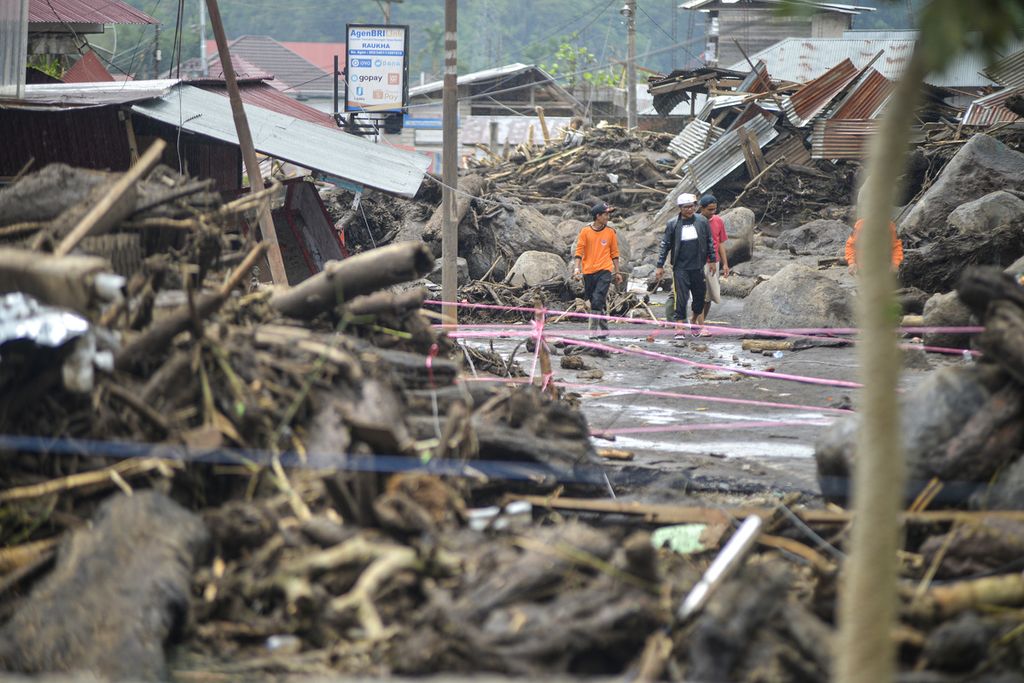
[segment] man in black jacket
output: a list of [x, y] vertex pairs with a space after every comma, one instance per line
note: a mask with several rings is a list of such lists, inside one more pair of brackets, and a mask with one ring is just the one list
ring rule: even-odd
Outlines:
[[[691, 323], [696, 326], [703, 310], [705, 291], [704, 264], [709, 262], [709, 270], [713, 273], [717, 266], [717, 256], [713, 247], [713, 240], [708, 220], [696, 212], [697, 197], [689, 192], [678, 196], [679, 214], [668, 221], [661, 243], [657, 266], [654, 276], [656, 282], [663, 276], [665, 259], [671, 252], [673, 271], [673, 290], [675, 302], [675, 321], [686, 321], [686, 300], [692, 295], [692, 312]], [[695, 327], [693, 333], [698, 333]]]

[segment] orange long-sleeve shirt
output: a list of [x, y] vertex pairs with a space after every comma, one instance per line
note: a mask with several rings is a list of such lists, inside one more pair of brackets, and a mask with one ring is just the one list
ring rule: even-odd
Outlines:
[[590, 224], [581, 229], [577, 241], [575, 252], [575, 257], [581, 258], [581, 273], [590, 274], [604, 270], [616, 272], [613, 260], [619, 258], [619, 251], [616, 232], [610, 226], [598, 231], [593, 229]]
[[[855, 222], [852, 233], [846, 242], [845, 249], [845, 257], [848, 264], [856, 264], [856, 242], [863, 225], [863, 219], [860, 219]], [[891, 262], [894, 269], [899, 266], [903, 259], [903, 250], [902, 243], [897, 234], [896, 225], [891, 220], [889, 224], [892, 242], [891, 253]]]

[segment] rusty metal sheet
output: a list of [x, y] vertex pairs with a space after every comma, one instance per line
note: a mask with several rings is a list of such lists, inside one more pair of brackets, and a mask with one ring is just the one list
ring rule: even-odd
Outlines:
[[964, 115], [963, 120], [963, 125], [984, 126], [1007, 122], [1017, 121], [1020, 117], [1004, 106], [1006, 100], [1016, 94], [1024, 95], [1024, 85], [1006, 89], [978, 99], [971, 103]]
[[787, 163], [799, 165], [809, 165], [812, 159], [811, 155], [804, 142], [799, 135], [789, 135], [783, 139], [780, 139], [774, 142], [764, 153], [765, 163], [770, 164], [784, 157]]
[[159, 21], [139, 10], [120, 0], [105, 0], [98, 2], [87, 0], [29, 0], [29, 23], [77, 24], [144, 24], [157, 25]]
[[716, 127], [708, 122], [695, 119], [686, 125], [683, 129], [668, 145], [668, 149], [684, 160], [689, 160], [706, 149], [721, 137], [724, 132], [722, 128]]
[[850, 59], [845, 59], [821, 76], [806, 85], [787, 99], [783, 99], [783, 107], [789, 120], [798, 127], [805, 126], [826, 108], [830, 102], [856, 78], [858, 70]]
[[736, 89], [738, 91], [752, 93], [763, 93], [768, 92], [771, 88], [771, 78], [764, 62], [759, 60]]
[[815, 122], [812, 134], [812, 159], [862, 159], [866, 156], [869, 140], [877, 130], [880, 123], [877, 119], [831, 119]]
[[877, 118], [880, 111], [895, 87], [895, 83], [886, 78], [878, 71], [873, 68], [869, 68], [866, 74], [838, 105], [835, 111], [831, 114], [830, 119], [868, 119]]

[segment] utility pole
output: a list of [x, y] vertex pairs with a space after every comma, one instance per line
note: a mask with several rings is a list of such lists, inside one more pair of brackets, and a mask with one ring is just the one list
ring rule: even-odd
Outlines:
[[154, 78], [159, 80], [160, 76], [161, 57], [160, 40], [160, 25], [156, 23], [155, 28], [154, 53]]
[[[210, 16], [210, 20], [217, 44], [219, 56], [228, 93], [237, 135], [250, 185], [250, 191], [255, 194], [263, 190], [264, 186], [245, 112], [241, 100], [224, 30], [216, 0], [206, 0]], [[269, 202], [261, 202], [259, 210], [259, 225], [263, 239], [269, 246], [267, 255], [273, 283], [287, 286], [288, 282], [283, 260], [269, 208]]]
[[442, 312], [445, 323], [457, 324], [457, 309], [455, 305], [457, 294], [458, 225], [455, 221], [455, 192], [458, 180], [457, 167], [458, 136], [457, 119], [457, 0], [445, 0], [444, 69], [442, 108], [442, 297], [444, 302]]
[[200, 0], [199, 5], [200, 46], [201, 72], [203, 76], [209, 76], [206, 40], [206, 9], [202, 0]]
[[636, 0], [625, 0], [625, 4], [619, 12], [625, 16], [627, 23], [627, 128], [634, 130], [637, 126], [636, 77], [636, 45], [635, 40], [636, 18]]

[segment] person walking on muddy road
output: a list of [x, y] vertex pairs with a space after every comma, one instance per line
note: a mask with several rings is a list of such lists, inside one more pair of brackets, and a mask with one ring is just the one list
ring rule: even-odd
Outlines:
[[[621, 283], [622, 279], [619, 269], [619, 251], [616, 231], [607, 224], [614, 209], [602, 201], [591, 207], [592, 223], [583, 227], [577, 238], [574, 258], [573, 277], [578, 278], [582, 275], [584, 286], [584, 296], [590, 303], [592, 313], [605, 315], [607, 296], [612, 282]], [[607, 320], [600, 318], [590, 318], [588, 326], [590, 330], [608, 330]], [[598, 338], [607, 336], [602, 334]]]
[[[709, 223], [714, 244], [714, 252], [718, 259], [720, 267], [710, 261], [705, 265], [705, 275], [706, 291], [703, 312], [699, 317], [699, 324], [704, 325], [712, 303], [721, 304], [720, 277], [728, 277], [730, 273], [725, 243], [728, 239], [723, 218], [717, 215], [718, 207], [717, 199], [712, 194], [706, 194], [699, 200], [699, 213], [707, 219]], [[702, 330], [701, 334], [708, 334], [707, 330]]]
[[683, 323], [687, 320], [686, 307], [688, 298], [692, 297], [692, 334], [698, 334], [699, 321], [704, 309], [705, 286], [704, 271], [705, 264], [717, 270], [717, 257], [709, 223], [705, 217], [696, 213], [697, 199], [692, 193], [682, 193], [677, 200], [679, 214], [667, 222], [661, 244], [654, 277], [656, 282], [663, 276], [666, 257], [671, 254], [673, 274], [674, 319]]

